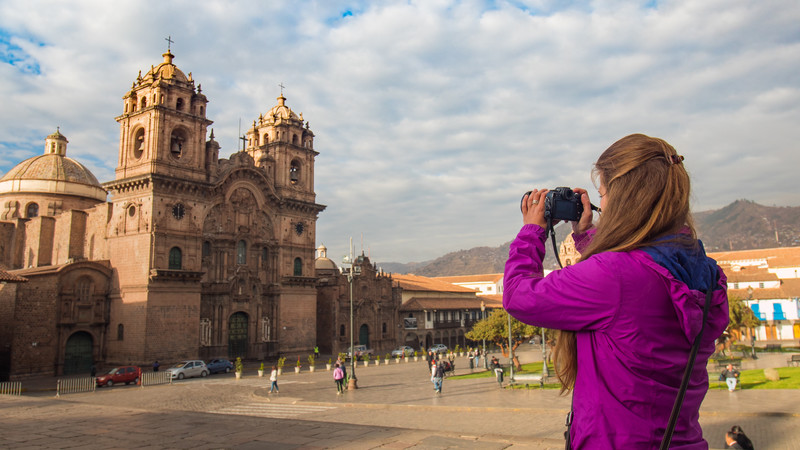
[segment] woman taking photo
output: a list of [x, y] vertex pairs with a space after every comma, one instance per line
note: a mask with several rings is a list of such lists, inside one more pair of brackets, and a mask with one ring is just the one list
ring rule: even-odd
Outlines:
[[712, 289], [711, 301], [698, 353], [672, 439], [672, 446], [684, 449], [707, 449], [698, 420], [699, 408], [708, 389], [707, 361], [714, 349], [714, 341], [729, 324], [725, 275], [713, 260], [707, 257], [695, 234], [689, 210], [690, 178], [674, 148], [662, 140], [638, 134], [625, 137], [608, 148], [595, 163], [593, 177], [601, 198], [599, 221], [593, 226], [591, 205], [585, 189], [576, 189], [584, 209], [579, 221], [572, 223], [575, 246], [582, 256], [579, 263], [543, 276], [542, 260], [545, 254], [545, 201], [548, 190], [534, 190], [522, 199], [523, 227], [511, 245], [505, 269], [503, 305], [512, 316], [527, 324], [562, 330], [554, 354], [557, 374], [564, 392], [573, 390], [573, 419], [569, 438], [573, 448], [610, 449], [657, 448], [662, 440], [695, 338], [701, 330], [707, 289]]

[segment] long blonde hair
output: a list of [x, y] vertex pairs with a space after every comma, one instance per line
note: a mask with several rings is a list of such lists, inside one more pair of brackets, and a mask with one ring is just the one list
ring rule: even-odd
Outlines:
[[[689, 209], [690, 179], [676, 150], [664, 140], [640, 134], [633, 134], [616, 141], [602, 154], [594, 165], [593, 178], [605, 187], [607, 199], [592, 242], [580, 257], [583, 261], [595, 254], [608, 251], [625, 252], [650, 245], [658, 238], [677, 233], [684, 228], [688, 228], [690, 241], [694, 241], [695, 233]], [[554, 352], [554, 360], [557, 376], [562, 385], [561, 393], [573, 389], [577, 374], [577, 344], [575, 332], [561, 331]]]

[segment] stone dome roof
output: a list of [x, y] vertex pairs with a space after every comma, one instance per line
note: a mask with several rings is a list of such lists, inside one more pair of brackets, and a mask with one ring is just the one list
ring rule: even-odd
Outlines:
[[320, 245], [322, 246], [318, 247], [319, 257], [315, 261], [315, 270], [338, 270], [336, 264], [330, 259], [326, 255], [327, 249], [324, 245]]
[[169, 51], [163, 54], [164, 60], [161, 64], [152, 68], [143, 78], [143, 83], [151, 82], [160, 79], [164, 79], [175, 80], [187, 83], [189, 82], [189, 78], [176, 66], [172, 62], [174, 55]]
[[107, 197], [107, 193], [90, 170], [78, 162], [65, 156], [67, 139], [57, 130], [46, 138], [45, 154], [33, 157], [23, 161], [7, 172], [0, 180], [0, 194], [9, 193], [51, 193], [73, 195], [105, 201]]
[[276, 99], [280, 103], [269, 110], [266, 116], [269, 119], [273, 118], [277, 119], [290, 120], [301, 120], [299, 116], [290, 109], [285, 103], [286, 98], [282, 95]]

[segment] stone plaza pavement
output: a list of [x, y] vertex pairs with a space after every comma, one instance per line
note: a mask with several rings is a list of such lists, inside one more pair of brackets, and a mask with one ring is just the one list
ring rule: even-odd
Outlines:
[[[284, 373], [279, 379], [280, 394], [267, 394], [269, 382], [251, 370], [239, 381], [230, 374], [178, 381], [171, 385], [100, 388], [96, 392], [55, 396], [53, 378], [24, 384], [29, 391], [18, 397], [0, 396], [0, 448], [26, 449], [51, 448], [162, 448], [239, 449], [388, 448], [563, 449], [563, 418], [569, 407], [569, 397], [559, 396], [557, 390], [502, 390], [493, 379], [445, 380], [442, 395], [435, 395], [424, 362], [394, 363], [387, 365], [356, 368], [359, 389], [337, 395], [330, 371]], [[701, 409], [700, 421], [711, 448], [723, 448], [723, 434], [733, 425], [741, 425], [759, 449], [800, 449], [800, 390], [752, 390], [742, 391], [710, 390]], [[470, 373], [465, 357], [456, 359], [457, 373]]]

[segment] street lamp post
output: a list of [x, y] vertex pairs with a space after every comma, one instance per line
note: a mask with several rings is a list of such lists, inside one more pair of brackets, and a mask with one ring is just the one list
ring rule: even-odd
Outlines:
[[514, 369], [513, 359], [512, 336], [512, 328], [511, 330], [512, 324], [511, 316], [512, 315], [508, 314], [508, 346], [510, 362], [509, 367], [509, 377], [510, 381], [514, 382]]
[[[483, 350], [484, 368], [488, 370], [488, 361], [486, 353], [485, 336], [484, 334], [483, 339]], [[481, 313], [482, 311], [481, 317], [484, 321], [485, 319], [485, 311], [486, 309], [484, 301], [482, 299], [481, 304]]]
[[545, 329], [541, 326], [541, 342], [543, 362], [542, 375], [542, 382], [549, 376], [549, 372], [547, 364], [546, 352]]
[[343, 264], [349, 264], [349, 271], [347, 278], [349, 283], [350, 299], [350, 345], [349, 350], [351, 362], [350, 375], [348, 382], [348, 390], [354, 389], [358, 389], [357, 382], [357, 378], [355, 372], [355, 359], [356, 357], [354, 349], [354, 321], [353, 298], [353, 292], [354, 266], [352, 240], [352, 236], [350, 239], [350, 254], [343, 258]]

